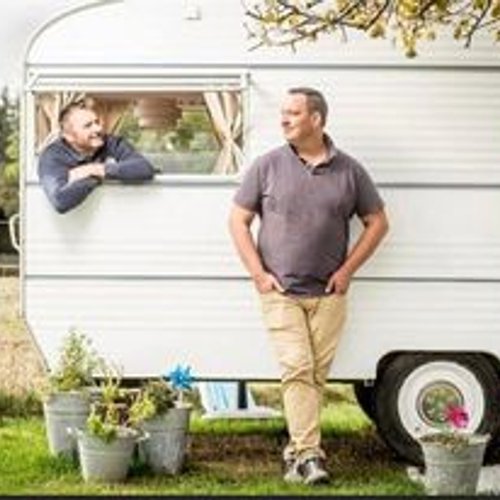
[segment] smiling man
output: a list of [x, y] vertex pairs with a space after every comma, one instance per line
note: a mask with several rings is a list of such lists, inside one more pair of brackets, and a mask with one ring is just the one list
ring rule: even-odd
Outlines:
[[[312, 484], [328, 480], [328, 474], [323, 463], [325, 455], [321, 447], [320, 418], [322, 395], [346, 315], [346, 296], [352, 276], [376, 249], [388, 229], [384, 205], [371, 178], [359, 163], [336, 147], [324, 130], [327, 116], [327, 104], [322, 94], [312, 88], [294, 88], [289, 91], [284, 101], [281, 122], [286, 144], [263, 155], [250, 167], [235, 195], [230, 218], [230, 231], [237, 250], [260, 295], [264, 320], [280, 366], [284, 408], [290, 439], [284, 451], [285, 481]], [[349, 252], [349, 220], [355, 213], [361, 220], [365, 228]], [[261, 219], [257, 246], [250, 230], [255, 214]]]
[[48, 145], [41, 155], [38, 166], [39, 177], [44, 190], [55, 209], [62, 214], [79, 205], [104, 179], [112, 179], [124, 181], [143, 181], [152, 179], [154, 175], [153, 167], [148, 160], [138, 153], [122, 138], [104, 133], [96, 113], [85, 105], [85, 101], [77, 101], [66, 106], [59, 115], [60, 137]]

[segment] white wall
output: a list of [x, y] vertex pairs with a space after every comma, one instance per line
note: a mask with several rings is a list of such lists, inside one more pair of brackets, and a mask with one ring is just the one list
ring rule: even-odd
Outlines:
[[[219, 0], [217, 12], [213, 2], [202, 2], [202, 19], [179, 24], [180, 4], [169, 1], [154, 5], [167, 11], [146, 9], [148, 2], [114, 3], [69, 18], [48, 28], [35, 42], [27, 67], [30, 91], [75, 88], [99, 90], [159, 90], [178, 74], [249, 74], [246, 102], [247, 166], [256, 155], [282, 142], [279, 126], [279, 105], [287, 87], [311, 84], [323, 90], [332, 106], [329, 130], [338, 146], [360, 159], [380, 185], [391, 221], [391, 233], [373, 260], [360, 273], [353, 287], [349, 321], [333, 373], [340, 378], [372, 377], [379, 357], [391, 350], [405, 349], [500, 350], [495, 340], [499, 324], [500, 260], [500, 181], [498, 163], [500, 156], [500, 79], [498, 49], [483, 44], [465, 54], [446, 43], [413, 62], [381, 43], [338, 46], [326, 42], [292, 56], [287, 51], [246, 53], [244, 38], [231, 10], [240, 2]], [[100, 187], [81, 207], [61, 217], [52, 210], [36, 182], [36, 159], [32, 153], [32, 95], [27, 92], [27, 152], [25, 168], [30, 174], [24, 202], [24, 293], [27, 319], [50, 364], [54, 361], [62, 337], [72, 325], [91, 335], [102, 353], [124, 365], [126, 375], [156, 375], [176, 363], [190, 362], [197, 377], [268, 378], [278, 374], [260, 317], [258, 301], [228, 239], [226, 220], [235, 182], [205, 183], [159, 180], [150, 185]]]

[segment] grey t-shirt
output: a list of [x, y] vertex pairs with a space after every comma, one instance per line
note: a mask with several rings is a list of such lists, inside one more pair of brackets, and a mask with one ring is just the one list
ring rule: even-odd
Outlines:
[[266, 270], [276, 276], [288, 294], [311, 296], [324, 295], [328, 279], [342, 264], [346, 257], [349, 239], [349, 219], [355, 214], [362, 216], [379, 211], [384, 204], [372, 180], [360, 163], [335, 147], [329, 137], [325, 136], [329, 151], [328, 161], [313, 168], [306, 165], [291, 145], [287, 144], [275, 149], [256, 159], [245, 175], [243, 180], [234, 197], [235, 204], [258, 214], [261, 219], [258, 241], [258, 250]]

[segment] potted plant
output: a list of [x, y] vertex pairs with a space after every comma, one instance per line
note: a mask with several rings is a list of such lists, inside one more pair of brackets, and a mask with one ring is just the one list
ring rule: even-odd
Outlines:
[[76, 429], [76, 435], [82, 475], [85, 481], [106, 482], [120, 482], [126, 478], [136, 444], [139, 440], [147, 437], [134, 428], [130, 415], [130, 410], [133, 403], [133, 398], [130, 392], [126, 392], [120, 388], [121, 378], [108, 371], [102, 391], [101, 399], [92, 403], [90, 413], [83, 428]]
[[132, 419], [136, 421], [140, 428], [149, 435], [149, 439], [139, 444], [140, 454], [148, 465], [157, 473], [164, 473], [172, 475], [178, 474], [181, 470], [185, 460], [190, 419], [191, 407], [184, 399], [185, 392], [191, 390], [192, 378], [189, 367], [183, 368], [179, 366], [168, 374], [169, 383], [162, 379], [152, 380], [146, 383], [141, 390], [131, 410]]
[[469, 421], [469, 415], [464, 407], [456, 405], [452, 405], [446, 408], [444, 415], [444, 425], [441, 431], [427, 434], [419, 438], [419, 442], [422, 448], [424, 458], [425, 470], [423, 481], [428, 493], [434, 495], [475, 495], [486, 446], [490, 436], [466, 432]]
[[80, 333], [75, 329], [70, 329], [68, 335], [64, 338], [57, 367], [50, 375], [43, 399], [43, 405], [49, 449], [52, 455], [62, 454], [69, 456], [74, 456], [76, 452], [76, 444], [68, 432], [68, 429], [80, 427], [85, 423], [90, 411], [90, 395], [88, 389], [93, 383], [93, 373], [99, 363], [96, 352], [92, 347], [91, 342], [85, 335]]

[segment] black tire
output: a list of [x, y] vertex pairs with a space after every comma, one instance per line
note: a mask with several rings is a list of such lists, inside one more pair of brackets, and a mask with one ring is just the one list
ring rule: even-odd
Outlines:
[[362, 381], [358, 381], [353, 384], [354, 393], [357, 401], [360, 407], [371, 420], [375, 420], [375, 389], [374, 385], [368, 386]]
[[419, 465], [423, 462], [421, 450], [416, 438], [433, 430], [439, 430], [443, 415], [442, 406], [452, 402], [463, 405], [470, 415], [469, 431], [494, 435], [498, 427], [500, 406], [499, 401], [499, 382], [497, 373], [487, 357], [479, 354], [425, 354], [419, 353], [400, 355], [393, 359], [377, 380], [375, 388], [375, 422], [382, 437], [391, 448], [404, 459]]

